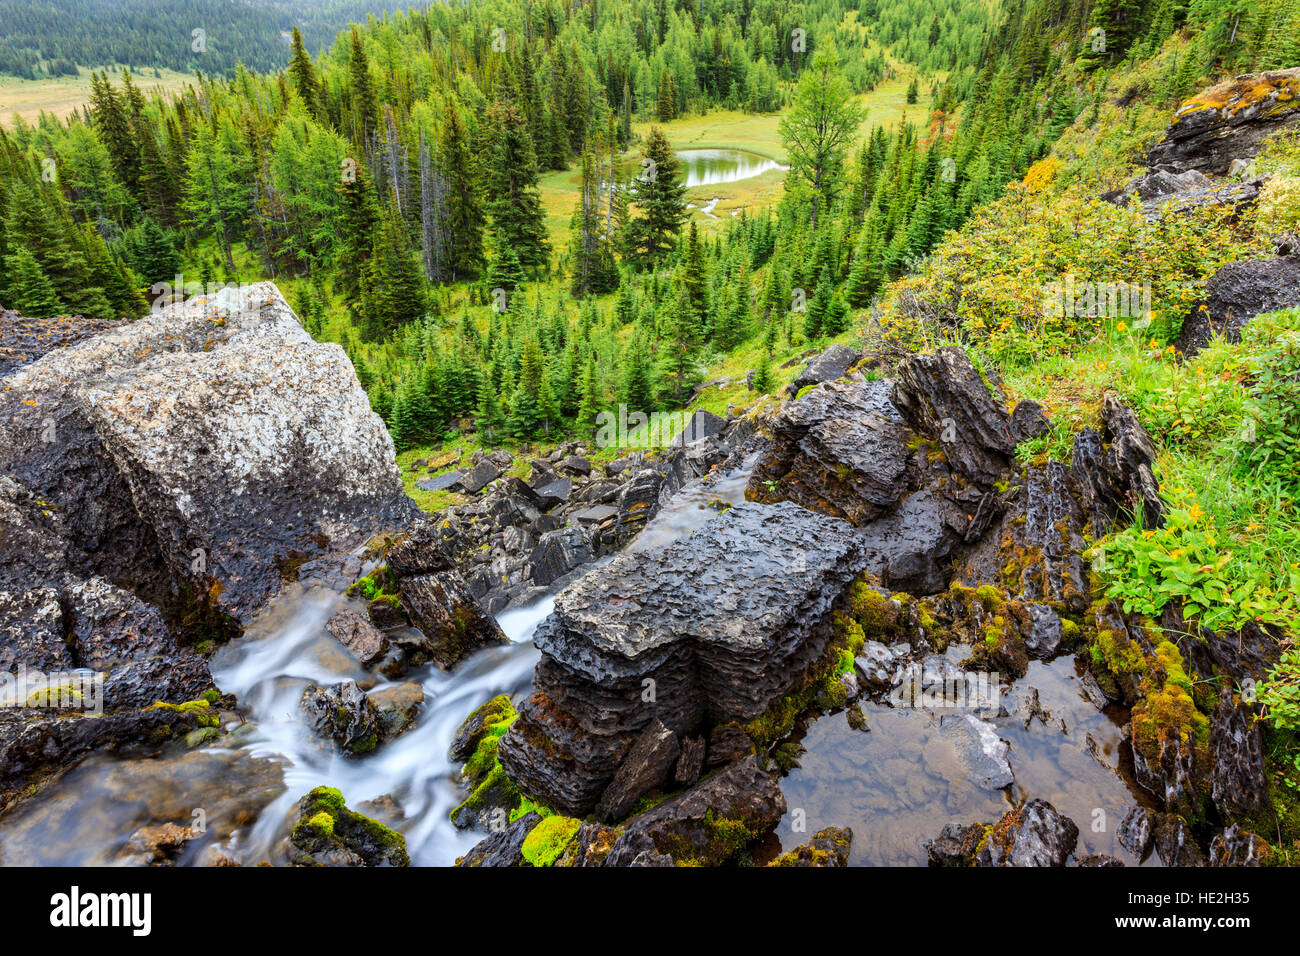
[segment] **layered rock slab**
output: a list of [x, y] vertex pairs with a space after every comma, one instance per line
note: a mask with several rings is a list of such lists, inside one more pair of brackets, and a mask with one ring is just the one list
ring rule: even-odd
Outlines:
[[520, 716], [497, 749], [504, 770], [523, 791], [566, 813], [581, 814], [593, 808], [641, 731], [656, 718], [680, 737], [702, 725], [755, 719], [787, 692], [826, 648], [831, 635], [830, 608], [868, 559], [860, 534], [842, 520], [814, 514], [787, 502], [772, 506], [744, 503], [702, 526], [694, 535], [662, 549], [627, 553], [575, 583], [557, 598], [554, 613], [538, 627], [533, 641], [543, 655], [534, 675], [535, 693], [520, 709]]

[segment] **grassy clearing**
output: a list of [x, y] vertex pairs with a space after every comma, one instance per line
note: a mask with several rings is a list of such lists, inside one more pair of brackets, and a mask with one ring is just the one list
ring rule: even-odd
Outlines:
[[[0, 75], [0, 117], [7, 122], [18, 116], [30, 123], [36, 123], [42, 111], [61, 119], [69, 117], [90, 100], [92, 69], [80, 68], [78, 76], [31, 80]], [[148, 95], [156, 90], [170, 92], [178, 90], [193, 79], [190, 75], [166, 69], [160, 69], [155, 77], [153, 69], [135, 76], [136, 84]], [[104, 67], [111, 75], [120, 74], [121, 66]]]

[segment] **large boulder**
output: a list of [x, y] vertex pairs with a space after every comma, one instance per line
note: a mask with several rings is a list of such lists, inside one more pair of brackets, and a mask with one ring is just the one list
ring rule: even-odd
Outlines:
[[1146, 158], [1148, 167], [1166, 166], [1178, 171], [1195, 170], [1212, 175], [1227, 175], [1236, 160], [1248, 160], [1254, 157], [1265, 139], [1279, 132], [1300, 126], [1300, 67], [1239, 76], [1202, 91], [1184, 102], [1176, 112], [1164, 138], [1149, 150]]
[[911, 427], [922, 434], [936, 436], [950, 465], [967, 479], [979, 486], [991, 486], [1004, 477], [1012, 462], [1017, 443], [1011, 429], [1009, 413], [995, 397], [965, 351], [959, 347], [945, 346], [932, 353], [912, 355], [900, 363], [891, 395], [893, 403]]
[[808, 508], [841, 517], [859, 526], [869, 523], [897, 503], [907, 487], [908, 464], [913, 452], [907, 447], [910, 433], [890, 398], [891, 382], [885, 381], [858, 383], [830, 383], [785, 406], [771, 419], [772, 447], [757, 465], [745, 493], [748, 499], [764, 502], [789, 500]]
[[1176, 347], [1188, 355], [1194, 355], [1206, 346], [1215, 334], [1221, 334], [1230, 342], [1239, 341], [1242, 328], [1258, 315], [1300, 305], [1300, 255], [1290, 255], [1267, 259], [1253, 259], [1229, 263], [1220, 268], [1206, 283], [1205, 301], [1193, 309], [1185, 319]]
[[533, 640], [542, 654], [534, 675], [534, 692], [498, 748], [502, 766], [521, 790], [564, 812], [581, 816], [595, 805], [643, 729], [655, 719], [681, 737], [692, 732], [707, 719], [715, 723], [756, 719], [787, 692], [825, 651], [831, 636], [830, 607], [868, 560], [857, 534], [848, 524], [784, 503], [769, 507], [745, 503], [706, 523], [691, 536], [662, 549], [622, 553], [605, 567], [581, 578], [557, 597], [554, 614], [540, 625]]
[[61, 512], [64, 532], [79, 565], [104, 577], [246, 622], [279, 587], [288, 564], [328, 552], [351, 549], [382, 528], [406, 524], [416, 511], [402, 489], [390, 436], [371, 408], [341, 347], [312, 341], [273, 284], [263, 283], [219, 299], [194, 298], [55, 350], [5, 376], [0, 401], [0, 467]]

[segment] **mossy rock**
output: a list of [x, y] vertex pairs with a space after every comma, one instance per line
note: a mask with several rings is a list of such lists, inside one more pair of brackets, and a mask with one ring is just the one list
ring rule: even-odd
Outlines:
[[390, 828], [347, 807], [339, 790], [325, 787], [317, 787], [304, 796], [297, 806], [298, 821], [291, 831], [290, 842], [297, 852], [292, 857], [293, 865], [316, 866], [354, 865], [359, 866], [410, 866], [404, 836]]

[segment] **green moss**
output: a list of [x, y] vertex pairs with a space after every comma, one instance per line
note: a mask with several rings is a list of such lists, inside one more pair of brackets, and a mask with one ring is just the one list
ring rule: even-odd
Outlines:
[[522, 844], [521, 851], [525, 860], [534, 867], [549, 867], [560, 857], [575, 837], [581, 825], [581, 821], [574, 818], [555, 815], [543, 818], [529, 833]]
[[220, 727], [220, 715], [213, 709], [209, 700], [205, 699], [199, 699], [176, 704], [162, 701], [158, 701], [151, 705], [151, 709], [178, 713], [189, 714], [195, 716], [200, 727]]
[[[382, 862], [400, 866], [410, 865], [405, 840], [401, 834], [375, 820], [347, 808], [340, 790], [317, 786], [304, 797], [300, 807], [300, 821], [290, 833], [291, 843], [307, 853], [321, 852], [335, 846], [342, 846], [359, 853], [371, 864]], [[308, 858], [299, 858], [298, 862], [313, 862]]]

